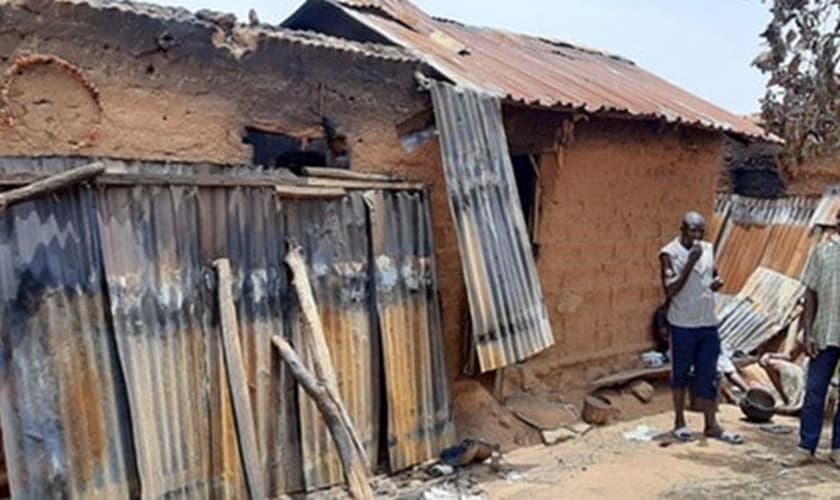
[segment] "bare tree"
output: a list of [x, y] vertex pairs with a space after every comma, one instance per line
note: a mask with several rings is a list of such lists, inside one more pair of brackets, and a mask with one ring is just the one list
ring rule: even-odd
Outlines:
[[762, 117], [769, 131], [785, 139], [786, 143], [783, 161], [787, 169], [794, 168], [805, 160], [834, 154], [840, 151], [840, 128], [838, 124], [840, 101], [838, 93], [838, 38], [840, 34], [840, 0], [771, 0], [772, 21], [761, 35], [767, 43], [768, 50], [757, 57], [753, 64], [769, 77], [766, 94], [762, 100]]

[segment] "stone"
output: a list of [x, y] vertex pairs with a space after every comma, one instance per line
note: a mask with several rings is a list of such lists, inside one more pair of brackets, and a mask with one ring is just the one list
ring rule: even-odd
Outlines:
[[643, 403], [649, 403], [653, 399], [654, 393], [654, 389], [652, 385], [647, 382], [642, 380], [639, 380], [632, 383], [629, 388], [630, 392], [638, 399]]
[[573, 439], [575, 439], [579, 434], [565, 427], [563, 427], [553, 430], [545, 430], [540, 432], [544, 443], [547, 445], [553, 445]]
[[580, 422], [567, 427], [578, 435], [583, 435], [587, 433], [592, 427], [591, 425], [584, 422]]

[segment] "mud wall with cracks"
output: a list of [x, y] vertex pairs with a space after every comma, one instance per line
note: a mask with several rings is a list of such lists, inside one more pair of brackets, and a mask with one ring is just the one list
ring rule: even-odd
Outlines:
[[[183, 10], [111, 3], [100, 5], [70, 2], [0, 1], [0, 71], [9, 72], [5, 81], [13, 123], [0, 124], [0, 155], [82, 155], [140, 159], [240, 163], [250, 160], [250, 147], [241, 140], [246, 125], [303, 137], [320, 135], [320, 111], [328, 115], [351, 136], [361, 136], [364, 129], [389, 126], [427, 106], [427, 97], [417, 92], [413, 74], [421, 65], [401, 53], [331, 40], [319, 35], [294, 33], [270, 28], [247, 28], [198, 18]], [[56, 56], [68, 62], [96, 88], [102, 115], [97, 115], [89, 91], [54, 63], [14, 69], [20, 57], [33, 54]], [[94, 138], [85, 145], [86, 132], [99, 123]]]

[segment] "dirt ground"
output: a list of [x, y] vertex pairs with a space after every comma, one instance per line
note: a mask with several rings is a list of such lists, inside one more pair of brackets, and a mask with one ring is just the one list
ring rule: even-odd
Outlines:
[[[783, 468], [778, 460], [796, 446], [796, 419], [776, 417], [773, 422], [793, 427], [794, 432], [786, 435], [772, 434], [741, 420], [741, 413], [735, 406], [723, 406], [720, 418], [726, 427], [744, 434], [746, 444], [733, 446], [710, 440], [662, 445], [662, 441], [628, 441], [622, 434], [643, 425], [664, 431], [670, 428], [672, 415], [665, 413], [594, 429], [575, 439], [552, 446], [531, 446], [505, 454], [500, 469], [484, 464], [460, 470], [451, 475], [421, 484], [419, 480], [393, 478], [395, 490], [381, 496], [391, 498], [441, 500], [505, 499], [668, 498], [680, 499], [711, 498], [840, 498], [840, 472], [826, 461], [828, 449], [819, 450], [819, 463], [793, 470]], [[691, 414], [688, 423], [699, 430], [702, 422], [701, 415]], [[828, 428], [822, 442], [828, 443]]]

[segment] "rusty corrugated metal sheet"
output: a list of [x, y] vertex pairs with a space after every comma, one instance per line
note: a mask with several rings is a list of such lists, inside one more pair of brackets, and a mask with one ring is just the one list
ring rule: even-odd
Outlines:
[[801, 197], [774, 199], [757, 199], [731, 195], [728, 201], [728, 214], [717, 245], [717, 257], [719, 269], [725, 283], [723, 292], [732, 294], [740, 291], [757, 267], [763, 266], [797, 279], [803, 270], [813, 244], [809, 223], [813, 216], [817, 201], [813, 198]]
[[0, 329], [3, 333], [0, 399], [4, 449], [12, 493], [17, 498], [128, 498], [138, 494], [125, 394], [108, 314], [96, 218], [96, 197], [89, 189], [79, 188], [16, 205], [5, 210], [0, 227]]
[[[376, 301], [383, 348], [388, 412], [388, 450], [392, 470], [400, 470], [436, 457], [446, 447], [452, 444], [455, 436], [448, 377], [446, 371], [436, 272], [434, 266], [434, 245], [428, 201], [422, 193], [395, 193], [369, 192], [366, 196], [370, 214], [373, 256], [376, 269]], [[401, 375], [406, 369], [417, 376], [407, 378]]]
[[458, 84], [483, 90], [514, 101], [548, 107], [560, 106], [580, 109], [590, 112], [616, 112], [742, 134], [754, 137], [769, 138], [763, 130], [750, 120], [722, 109], [640, 68], [630, 61], [616, 56], [555, 40], [466, 25], [455, 22], [431, 18], [406, 0], [329, 0], [365, 25], [397, 44], [413, 50], [431, 66]]
[[[284, 365], [272, 352], [270, 337], [278, 333], [293, 338], [298, 331], [298, 307], [283, 260], [289, 239], [303, 244], [337, 372], [340, 392], [367, 448], [373, 467], [379, 463], [379, 436], [384, 404], [400, 408], [421, 434], [393, 442], [394, 463], [402, 467], [426, 460], [450, 440], [452, 417], [444, 365], [437, 299], [419, 305], [408, 299], [391, 311], [409, 321], [412, 342], [428, 344], [428, 365], [395, 351], [398, 360], [383, 374], [373, 273], [369, 213], [359, 191], [331, 200], [281, 199], [273, 187], [202, 187], [143, 184], [136, 186], [101, 185], [82, 201], [56, 207], [40, 199], [38, 218], [26, 211], [26, 230], [14, 230], [19, 221], [11, 216], [28, 205], [14, 207], [4, 215], [7, 245], [0, 246], [0, 284], [4, 285], [3, 321], [17, 324], [21, 313], [16, 273], [90, 271], [88, 278], [99, 284], [98, 307], [69, 309], [65, 300], [39, 317], [37, 336], [53, 336], [66, 344], [66, 329], [88, 336], [87, 323], [108, 333], [95, 332], [97, 342], [110, 341], [110, 364], [90, 376], [77, 372], [93, 393], [82, 399], [92, 404], [81, 413], [69, 399], [56, 409], [39, 404], [50, 424], [63, 429], [74, 428], [70, 418], [85, 423], [85, 432], [100, 432], [124, 454], [122, 464], [110, 447], [106, 473], [92, 459], [95, 485], [74, 468], [91, 453], [80, 445], [50, 447], [50, 466], [69, 464], [66, 480], [78, 495], [122, 497], [127, 490], [148, 497], [171, 496], [205, 498], [242, 496], [245, 491], [218, 331], [215, 273], [209, 264], [218, 257], [229, 257], [234, 271], [234, 295], [261, 460], [271, 496], [334, 484], [342, 480], [331, 442], [318, 414], [300, 396]], [[407, 245], [394, 248], [398, 259], [406, 251], [406, 262], [434, 260], [430, 245], [422, 250], [407, 242], [432, 244], [427, 207], [406, 218], [387, 219], [387, 234], [398, 234]], [[43, 491], [43, 482], [29, 482], [28, 468], [43, 466], [44, 450], [12, 440], [6, 442], [11, 469], [24, 470], [15, 480], [15, 492]], [[103, 347], [86, 341], [67, 347], [55, 361], [39, 350], [29, 357], [12, 350], [13, 360], [42, 365], [91, 362], [86, 350]], [[28, 403], [6, 383], [2, 397], [4, 427], [15, 428], [18, 408]], [[84, 216], [89, 240], [63, 248], [75, 233], [55, 221]], [[53, 384], [33, 386], [30, 380], [27, 393], [41, 399], [78, 397]], [[393, 377], [411, 381], [396, 402], [382, 395]], [[84, 420], [98, 411], [104, 405], [103, 430]], [[18, 269], [17, 254], [36, 256], [29, 269]], [[79, 162], [67, 159], [67, 165], [44, 165], [44, 173]], [[432, 406], [398, 406], [407, 401], [429, 401]], [[169, 168], [149, 163], [147, 171]], [[437, 296], [433, 282], [425, 294]], [[121, 372], [127, 380], [114, 387]], [[424, 199], [418, 192], [405, 199]], [[131, 413], [119, 414], [118, 409], [129, 407]]]
[[497, 98], [466, 89], [459, 89], [441, 82], [432, 82], [431, 87], [435, 117], [441, 140], [441, 148], [451, 209], [456, 228], [470, 307], [473, 337], [481, 371], [493, 370], [523, 360], [552, 345], [554, 340], [533, 258], [530, 240], [516, 189], [502, 121], [500, 104]]
[[[287, 224], [287, 239], [303, 246], [311, 283], [338, 380], [338, 389], [369, 459], [369, 465], [374, 471], [379, 462], [380, 413], [382, 402], [380, 359], [382, 355], [371, 306], [372, 294], [367, 213], [361, 194], [355, 193], [334, 201], [283, 201]], [[316, 407], [307, 394], [300, 390], [301, 432], [305, 484], [308, 491], [343, 482], [341, 465], [330, 434]], [[300, 339], [299, 307], [293, 305], [289, 310], [293, 341]]]
[[804, 287], [798, 280], [764, 267], [758, 267], [752, 274], [742, 290], [719, 311], [721, 341], [729, 345], [734, 350], [750, 354], [786, 327], [792, 319], [792, 314], [804, 292]]

